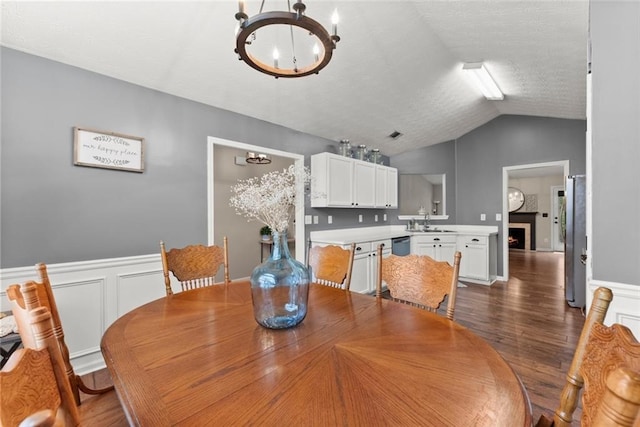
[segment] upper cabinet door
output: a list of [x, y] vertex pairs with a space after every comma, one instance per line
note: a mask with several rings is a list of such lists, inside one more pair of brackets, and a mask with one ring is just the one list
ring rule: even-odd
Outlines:
[[345, 157], [329, 153], [322, 153], [311, 156], [311, 173], [312, 177], [311, 186], [311, 207], [351, 207], [353, 202], [353, 164], [352, 159]]
[[363, 208], [370, 208], [375, 206], [376, 185], [375, 164], [361, 161], [354, 161], [354, 179], [353, 183], [354, 207]]
[[376, 168], [376, 193], [375, 206], [379, 208], [397, 208], [398, 204], [398, 178], [397, 169], [385, 166], [377, 165]]

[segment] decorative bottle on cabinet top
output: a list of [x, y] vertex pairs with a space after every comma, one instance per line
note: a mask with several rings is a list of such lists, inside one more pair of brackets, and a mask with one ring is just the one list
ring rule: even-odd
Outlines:
[[273, 245], [271, 255], [266, 261], [255, 268], [251, 276], [251, 287], [254, 316], [257, 322], [264, 327], [272, 329], [281, 329], [288, 328], [298, 325], [306, 317], [310, 277], [308, 270], [303, 264], [292, 258], [288, 249], [287, 232], [278, 232], [272, 231]]
[[338, 148], [339, 150], [339, 154], [346, 157], [352, 157], [352, 152], [350, 142], [348, 139], [345, 139], [341, 140]]

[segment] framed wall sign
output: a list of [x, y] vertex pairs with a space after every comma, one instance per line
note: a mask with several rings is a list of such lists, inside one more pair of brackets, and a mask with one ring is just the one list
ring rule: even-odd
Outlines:
[[144, 138], [104, 131], [75, 127], [74, 130], [74, 165], [104, 168], [138, 172], [144, 172]]

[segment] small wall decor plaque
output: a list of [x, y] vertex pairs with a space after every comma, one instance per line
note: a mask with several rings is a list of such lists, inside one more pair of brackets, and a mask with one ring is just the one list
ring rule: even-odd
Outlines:
[[144, 138], [111, 132], [75, 127], [74, 130], [74, 165], [104, 168], [138, 172], [144, 172]]

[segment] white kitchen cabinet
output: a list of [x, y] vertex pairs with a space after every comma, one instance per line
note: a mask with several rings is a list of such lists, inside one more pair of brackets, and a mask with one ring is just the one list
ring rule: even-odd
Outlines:
[[452, 235], [445, 233], [426, 233], [422, 234], [414, 234], [411, 239], [411, 254], [426, 255], [437, 261], [445, 261], [453, 265], [455, 252], [457, 251], [457, 239], [456, 234]]
[[371, 264], [373, 258], [371, 255], [371, 242], [357, 243], [356, 244], [351, 280], [350, 290], [354, 292], [364, 293], [368, 293], [370, 288], [370, 284], [373, 280], [371, 276], [372, 272]]
[[[312, 193], [311, 202], [311, 207], [392, 208], [397, 208], [398, 188], [397, 169], [346, 157], [331, 153], [320, 153], [311, 156]], [[378, 175], [379, 167], [382, 172]], [[380, 188], [377, 186], [380, 181]]]
[[376, 189], [375, 206], [379, 208], [398, 208], [398, 174], [397, 169], [380, 165], [376, 165]]
[[491, 284], [496, 279], [497, 267], [497, 235], [484, 235], [460, 234], [458, 237], [458, 249], [462, 254], [459, 277], [472, 282], [484, 284]]
[[360, 242], [356, 243], [356, 247], [353, 264], [350, 291], [364, 293], [370, 293], [375, 292], [377, 279], [377, 253], [378, 245], [384, 244], [382, 256], [387, 258], [391, 253], [391, 239], [366, 242]]
[[371, 208], [375, 207], [375, 203], [376, 189], [375, 185], [376, 173], [375, 164], [361, 161], [353, 161], [353, 206], [360, 208]]
[[353, 203], [353, 180], [352, 159], [328, 153], [321, 153], [311, 157], [312, 188], [311, 203], [311, 207], [352, 207]]

